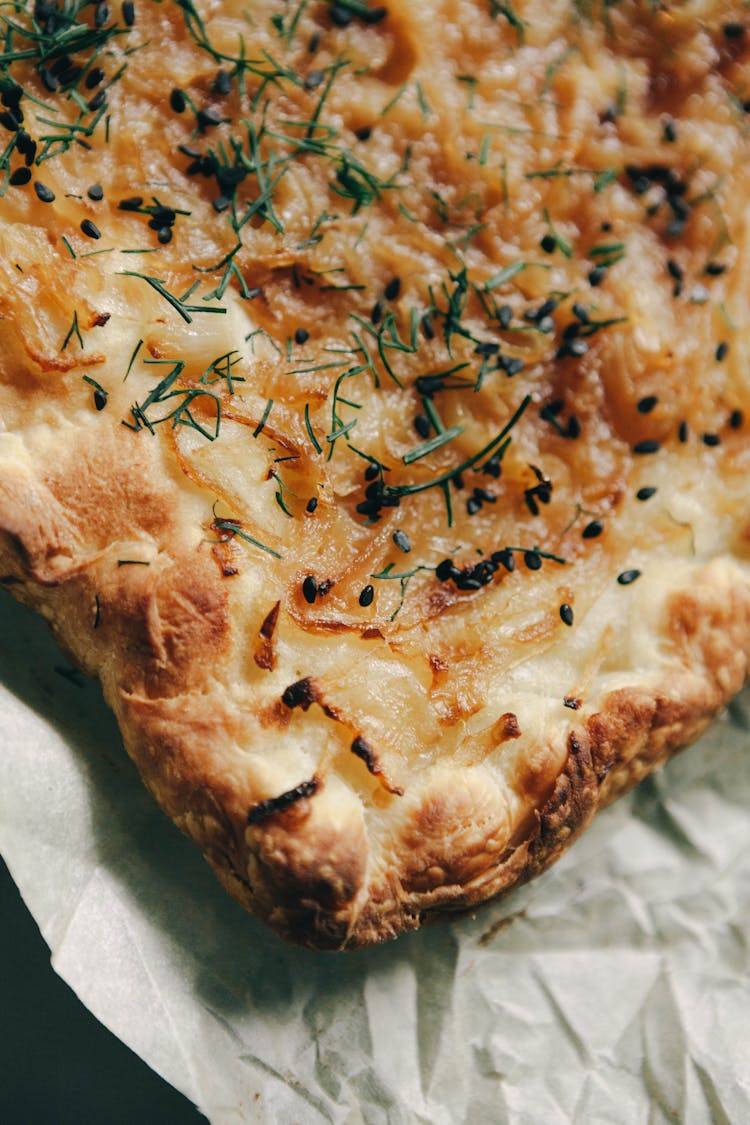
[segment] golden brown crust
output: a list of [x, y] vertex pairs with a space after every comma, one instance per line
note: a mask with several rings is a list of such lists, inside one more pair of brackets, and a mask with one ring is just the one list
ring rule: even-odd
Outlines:
[[[490, 5], [441, 2], [436, 16], [394, 0], [385, 18], [339, 26], [323, 3], [301, 10], [298, 38], [265, 0], [254, 0], [258, 57], [282, 50], [290, 65], [272, 76], [268, 106], [215, 74], [243, 23], [228, 0], [212, 4], [212, 51], [176, 6], [143, 6], [135, 36], [166, 45], [159, 65], [196, 108], [164, 115], [165, 88], [144, 45], [111, 88], [111, 147], [93, 131], [92, 155], [64, 151], [33, 169], [56, 187], [54, 206], [17, 180], [0, 200], [0, 581], [44, 614], [77, 664], [100, 678], [131, 755], [160, 805], [199, 846], [229, 892], [291, 940], [327, 950], [363, 946], [479, 903], [537, 874], [558, 858], [601, 808], [698, 735], [746, 680], [750, 651], [747, 393], [750, 152], [735, 103], [750, 77], [745, 37], [725, 33], [731, 5], [707, 5], [702, 17], [626, 3], [586, 20], [575, 5], [528, 3], [519, 24]], [[146, 216], [176, 233], [151, 245], [158, 269], [115, 259], [157, 233], [138, 209], [116, 203], [142, 189]], [[257, 112], [235, 185], [210, 162], [237, 140], [236, 122]], [[85, 257], [83, 215], [106, 228], [108, 256]], [[43, 72], [26, 62], [12, 71], [29, 95], [42, 92]], [[85, 193], [80, 164], [106, 179], [104, 202]], [[303, 146], [278, 137], [295, 120], [312, 120]], [[158, 118], [164, 128], [148, 146], [140, 131]], [[234, 233], [224, 214], [230, 206], [248, 218]], [[320, 68], [311, 68], [307, 46], [317, 34]], [[169, 202], [147, 201], [154, 180]]]

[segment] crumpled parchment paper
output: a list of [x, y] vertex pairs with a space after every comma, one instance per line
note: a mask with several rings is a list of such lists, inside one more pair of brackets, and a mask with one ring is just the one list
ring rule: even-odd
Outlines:
[[743, 1123], [750, 1121], [750, 698], [740, 699], [701, 742], [604, 814], [556, 867], [534, 883], [467, 918], [401, 938], [388, 946], [346, 955], [316, 954], [287, 947], [226, 897], [197, 852], [158, 811], [138, 780], [96, 687], [72, 673], [40, 621], [4, 596], [0, 609], [0, 849], [52, 952], [54, 967], [95, 1015], [218, 1125], [243, 1122], [292, 1123], [544, 1123]]

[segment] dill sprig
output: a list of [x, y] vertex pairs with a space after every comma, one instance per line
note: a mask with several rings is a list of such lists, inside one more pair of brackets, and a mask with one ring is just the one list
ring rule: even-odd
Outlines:
[[227, 308], [222, 306], [216, 307], [212, 306], [189, 304], [187, 302], [199, 285], [198, 280], [180, 297], [170, 292], [162, 279], [157, 278], [134, 271], [119, 271], [122, 276], [134, 277], [144, 281], [160, 295], [181, 317], [188, 324], [193, 323], [191, 314], [205, 313], [226, 314]]
[[225, 519], [216, 516], [214, 503], [213, 513], [214, 517], [211, 524], [211, 530], [226, 533], [219, 537], [222, 542], [235, 536], [278, 559], [283, 558], [280, 553], [249, 534], [243, 528], [242, 524], [239, 520]]
[[393, 621], [401, 610], [404, 602], [409, 584], [414, 576], [422, 572], [434, 573], [434, 568], [420, 564], [408, 571], [396, 572], [394, 563], [389, 563], [379, 573], [373, 573], [369, 576], [375, 580], [395, 580], [400, 582], [400, 599], [396, 608], [390, 616], [389, 620]]
[[479, 451], [469, 457], [456, 467], [450, 469], [436, 477], [424, 482], [385, 486], [386, 494], [399, 498], [425, 491], [451, 481], [476, 464], [493, 456], [502, 458], [510, 441], [510, 434], [531, 402], [531, 395], [526, 395], [510, 419], [499, 433]]

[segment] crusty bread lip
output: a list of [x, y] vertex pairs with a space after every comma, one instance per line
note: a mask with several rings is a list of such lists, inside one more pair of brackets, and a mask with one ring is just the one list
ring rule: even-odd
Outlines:
[[[292, 941], [328, 950], [364, 946], [477, 904], [535, 875], [558, 857], [600, 808], [698, 735], [746, 680], [749, 647], [745, 340], [748, 330], [744, 204], [750, 184], [744, 125], [730, 110], [750, 73], [745, 44], [717, 9], [711, 19], [618, 5], [601, 24], [572, 7], [529, 4], [523, 27], [477, 0], [475, 21], [459, 22], [448, 0], [442, 18], [394, 0], [383, 19], [332, 19], [328, 4], [310, 5], [284, 48], [307, 81], [288, 68], [267, 81], [279, 92], [239, 142], [234, 126], [254, 109], [234, 79], [218, 77], [244, 22], [227, 2], [215, 24], [220, 50], [176, 7], [144, 5], [125, 36], [144, 41], [107, 91], [113, 126], [80, 151], [68, 148], [9, 185], [0, 202], [0, 577], [11, 593], [42, 612], [77, 665], [99, 678], [144, 782], [237, 899]], [[256, 44], [267, 64], [283, 33], [257, 0]], [[45, 69], [25, 62], [13, 72], [28, 92], [53, 96]], [[247, 224], [234, 231], [218, 188], [247, 211]], [[34, 102], [11, 89], [7, 97], [36, 129]], [[283, 132], [306, 113], [308, 149]], [[164, 73], [181, 95], [165, 112]], [[243, 152], [231, 175], [216, 152]], [[269, 169], [284, 169], [270, 210]], [[118, 256], [149, 252], [159, 270]], [[24, 140], [12, 169], [30, 167]], [[156, 68], [151, 42], [165, 45]]]

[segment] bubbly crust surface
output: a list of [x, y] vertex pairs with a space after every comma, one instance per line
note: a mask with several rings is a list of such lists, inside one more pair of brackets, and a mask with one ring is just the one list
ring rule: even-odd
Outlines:
[[389, 4], [212, 0], [60, 8], [47, 0], [3, 14], [0, 220], [0, 582], [43, 613], [76, 663], [99, 678], [146, 785], [179, 827], [195, 840], [229, 892], [290, 940], [330, 950], [379, 942], [442, 914], [469, 908], [539, 872], [562, 853], [598, 810], [696, 737], [745, 682], [750, 651], [749, 369], [750, 29], [741, 4], [458, 0]]

